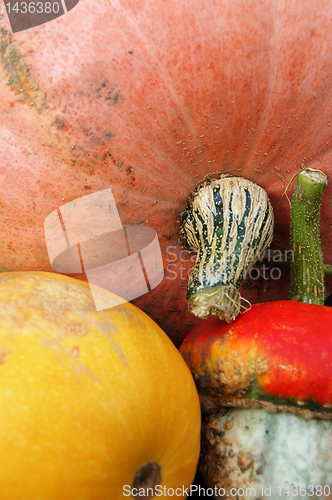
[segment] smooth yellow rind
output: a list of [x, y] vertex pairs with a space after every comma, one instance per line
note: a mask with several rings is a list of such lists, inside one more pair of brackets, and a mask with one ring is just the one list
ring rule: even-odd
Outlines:
[[123, 499], [123, 485], [131, 485], [137, 470], [149, 461], [157, 461], [161, 467], [162, 484], [170, 488], [190, 486], [195, 473], [199, 451], [200, 413], [198, 398], [190, 372], [179, 353], [166, 335], [145, 313], [128, 303], [97, 312], [88, 284], [56, 274], [31, 272], [27, 273], [4, 273], [0, 275], [0, 467], [1, 500], [109, 500]]

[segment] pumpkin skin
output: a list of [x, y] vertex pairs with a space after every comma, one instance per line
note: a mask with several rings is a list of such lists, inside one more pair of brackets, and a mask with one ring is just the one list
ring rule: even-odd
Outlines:
[[[36, 272], [3, 273], [0, 277], [0, 421], [1, 457], [0, 486], [2, 500], [26, 499], [101, 500], [124, 498], [124, 485], [131, 487], [137, 471], [148, 462], [157, 462], [161, 469], [161, 485], [173, 488], [191, 484], [197, 467], [200, 435], [200, 410], [197, 393], [190, 372], [170, 340], [155, 323], [136, 307], [128, 303], [97, 312], [87, 283], [50, 273]], [[111, 295], [100, 289], [104, 297]]]
[[203, 412], [210, 413], [216, 412], [220, 407], [262, 407], [271, 412], [283, 411], [290, 412], [309, 418], [332, 419], [332, 380], [331, 376], [332, 336], [332, 311], [330, 307], [292, 301], [277, 301], [269, 303], [256, 304], [231, 324], [212, 318], [195, 327], [180, 347], [180, 351], [193, 374], [199, 393]]
[[[289, 207], [283, 192], [302, 161], [308, 167], [321, 169], [329, 176], [331, 168], [331, 135], [332, 87], [330, 83], [332, 39], [331, 25], [332, 5], [328, 0], [294, 0], [280, 4], [277, 0], [247, 2], [243, 0], [175, 1], [130, 0], [110, 3], [93, 0], [82, 0], [67, 15], [45, 25], [12, 36], [2, 2], [0, 6], [4, 30], [0, 31], [0, 177], [2, 185], [0, 232], [0, 271], [51, 270], [46, 248], [43, 225], [45, 218], [59, 206], [86, 194], [111, 187], [123, 225], [144, 224], [157, 230], [164, 257], [165, 279], [155, 290], [135, 301], [167, 332], [177, 346], [197, 321], [187, 310], [185, 291], [191, 259], [178, 243], [179, 213], [197, 183], [210, 171], [220, 171], [240, 175], [255, 181], [267, 190], [275, 213], [275, 248], [289, 249]], [[240, 293], [252, 302], [286, 299], [287, 277], [283, 271], [283, 279], [255, 282], [254, 287]], [[322, 243], [325, 262], [330, 264], [332, 244], [330, 186], [323, 200]]]

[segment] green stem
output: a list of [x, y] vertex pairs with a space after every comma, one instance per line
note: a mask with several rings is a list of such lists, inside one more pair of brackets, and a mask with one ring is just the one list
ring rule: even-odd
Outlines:
[[327, 179], [324, 173], [318, 170], [310, 169], [306, 169], [297, 174], [297, 180], [291, 204], [291, 242], [294, 255], [293, 261], [291, 265], [291, 280], [289, 298], [297, 301], [323, 305], [325, 288], [324, 283], [323, 257], [322, 252], [319, 227], [320, 209], [323, 193], [327, 185]]

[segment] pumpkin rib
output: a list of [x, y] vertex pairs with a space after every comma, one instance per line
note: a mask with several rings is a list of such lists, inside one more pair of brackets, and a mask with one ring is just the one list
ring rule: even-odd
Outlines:
[[[188, 131], [192, 134], [196, 135], [196, 130], [195, 130], [193, 121], [189, 120], [188, 116], [180, 102], [173, 82], [168, 71], [166, 69], [161, 63], [160, 58], [159, 60], [154, 52], [153, 53], [151, 42], [147, 40], [143, 33], [139, 28], [134, 18], [129, 15], [129, 11], [130, 10], [126, 9], [125, 14], [126, 19], [128, 19], [128, 24], [134, 28], [140, 39], [143, 43], [145, 50], [150, 56], [154, 63], [158, 71], [160, 78], [172, 99], [174, 104], [179, 111], [184, 117], [184, 123], [186, 124]], [[190, 175], [188, 174], [187, 180], [190, 181]], [[123, 4], [120, 10], [124, 11]]]

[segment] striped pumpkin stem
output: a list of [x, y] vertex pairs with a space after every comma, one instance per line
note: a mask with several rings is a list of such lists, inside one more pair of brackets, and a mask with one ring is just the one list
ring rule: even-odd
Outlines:
[[240, 312], [241, 304], [240, 286], [245, 276], [272, 241], [274, 220], [272, 207], [265, 190], [253, 182], [241, 177], [222, 174], [219, 178], [205, 178], [196, 188], [181, 215], [180, 240], [184, 245], [197, 252], [197, 258], [188, 281], [187, 298], [189, 310], [198, 317], [204, 319], [214, 315], [228, 322], [233, 321]]

